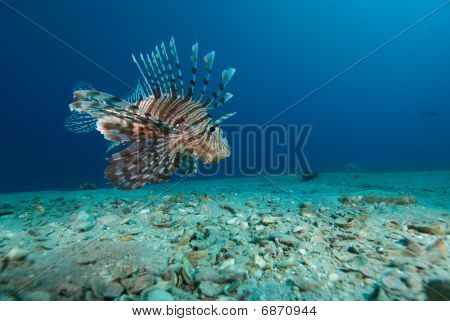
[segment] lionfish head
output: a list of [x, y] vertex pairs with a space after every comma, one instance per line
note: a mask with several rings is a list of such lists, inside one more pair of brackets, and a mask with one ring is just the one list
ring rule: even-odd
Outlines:
[[218, 163], [222, 159], [230, 156], [230, 146], [226, 137], [223, 130], [217, 122], [211, 122], [205, 127], [208, 132], [207, 138], [209, 137], [205, 146], [204, 147], [204, 152], [199, 156], [200, 160], [204, 163]]

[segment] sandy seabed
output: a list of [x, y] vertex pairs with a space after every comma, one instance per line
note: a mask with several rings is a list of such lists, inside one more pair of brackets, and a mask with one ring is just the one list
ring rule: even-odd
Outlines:
[[49, 191], [7, 194], [0, 195], [0, 299], [11, 300], [433, 300], [450, 298], [450, 262], [447, 255], [450, 214], [450, 171], [433, 171], [428, 172], [356, 173], [326, 173], [313, 180], [304, 182], [295, 176], [192, 180], [150, 186], [144, 189], [130, 192], [107, 189], [76, 191]]

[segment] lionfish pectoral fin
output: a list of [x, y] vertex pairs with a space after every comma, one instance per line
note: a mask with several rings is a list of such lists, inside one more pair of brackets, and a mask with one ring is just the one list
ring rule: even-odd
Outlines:
[[227, 119], [235, 115], [238, 112], [233, 112], [229, 113], [221, 117], [215, 121], [214, 120], [214, 124], [218, 125], [219, 124], [226, 120]]
[[154, 139], [164, 135], [171, 127], [164, 122], [147, 113], [140, 111], [138, 107], [131, 103], [118, 97], [94, 90], [78, 90], [73, 93], [76, 101], [69, 105], [72, 110], [84, 115], [89, 115], [96, 120], [97, 130], [104, 135], [106, 139], [116, 142], [132, 141], [138, 139]]
[[152, 141], [164, 136], [166, 132], [165, 128], [150, 123], [146, 124], [139, 123], [127, 118], [119, 116], [109, 116], [107, 115], [99, 117], [97, 124], [97, 130], [108, 140], [119, 144], [139, 140], [143, 140]]
[[[168, 126], [164, 122], [144, 113], [141, 113], [136, 105], [126, 100], [119, 97], [95, 90], [77, 90], [73, 92], [74, 102], [69, 105], [72, 111], [86, 112], [92, 114], [100, 114], [115, 115], [119, 114], [125, 118], [131, 119], [137, 122], [146, 123], [152, 122], [161, 126]], [[138, 96], [141, 88], [138, 84], [135, 94]]]
[[181, 164], [176, 173], [181, 177], [187, 176], [191, 177], [196, 175], [198, 170], [197, 165], [197, 160], [192, 156], [184, 154], [181, 160]]
[[131, 190], [140, 188], [149, 183], [163, 182], [169, 180], [179, 166], [180, 165], [181, 155], [162, 142], [150, 144], [147, 142], [136, 141], [125, 149], [112, 155], [109, 160], [109, 164], [104, 172], [106, 176], [118, 189]]

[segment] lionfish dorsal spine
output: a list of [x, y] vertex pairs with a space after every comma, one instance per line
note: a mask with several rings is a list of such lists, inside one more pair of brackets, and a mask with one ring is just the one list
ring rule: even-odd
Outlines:
[[152, 94], [153, 97], [158, 97], [160, 89], [159, 88], [155, 82], [155, 79], [153, 69], [151, 71], [148, 64], [143, 54], [141, 52], [140, 54], [140, 58], [144, 67], [145, 67], [146, 73], [145, 81], [150, 87]]
[[169, 44], [170, 50], [175, 60], [175, 64], [178, 76], [177, 80], [180, 91], [179, 94], [182, 98], [184, 95], [184, 88], [183, 79], [182, 75], [180, 62], [179, 60], [177, 51], [174, 37], [171, 37]]
[[[204, 105], [207, 109], [210, 108], [216, 108], [220, 106], [220, 105], [224, 103], [232, 97], [233, 96], [229, 93], [224, 93], [226, 87], [236, 71], [233, 67], [228, 69], [224, 70], [221, 75], [221, 81], [219, 85], [217, 90], [215, 90], [212, 94], [212, 99], [205, 101]], [[227, 99], [226, 98], [227, 94], [232, 96]]]
[[162, 86], [158, 78], [157, 74], [150, 58], [149, 54], [147, 52], [146, 56], [148, 65], [150, 66], [152, 73], [152, 79], [155, 86], [154, 95], [155, 93], [155, 98], [160, 98], [163, 93], [162, 88]]
[[176, 97], [176, 91], [173, 86], [170, 80], [169, 76], [169, 72], [170, 71], [165, 68], [165, 64], [163, 60], [163, 56], [162, 56], [158, 46], [155, 46], [155, 57], [158, 65], [161, 71], [161, 76], [162, 80], [166, 86], [166, 92], [172, 97]]
[[156, 105], [164, 104], [159, 98], [183, 99], [185, 98], [195, 103], [199, 104], [207, 110], [217, 108], [224, 104], [234, 96], [225, 90], [236, 71], [233, 67], [222, 71], [219, 86], [210, 94], [206, 95], [213, 67], [215, 56], [215, 51], [211, 51], [204, 56], [203, 77], [200, 88], [196, 88], [198, 65], [198, 42], [192, 46], [192, 53], [189, 59], [192, 61], [191, 74], [188, 86], [186, 88], [186, 96], [184, 96], [184, 86], [181, 68], [174, 38], [172, 37], [169, 42], [169, 47], [163, 41], [160, 46], [155, 46], [154, 50], [144, 58], [144, 55], [140, 54], [141, 61], [139, 63], [133, 54], [133, 59], [137, 66], [144, 80], [143, 86], [144, 98], [153, 97], [157, 100]]
[[235, 96], [232, 93], [228, 92], [227, 92], [224, 94], [216, 101], [214, 103], [212, 106], [213, 109], [217, 108], [224, 104], [232, 98]]
[[162, 91], [164, 95], [170, 94], [169, 93], [170, 91], [168, 90], [167, 83], [164, 78], [164, 73], [162, 72], [156, 57], [155, 53], [152, 50], [151, 55], [151, 56], [154, 68], [161, 84], [162, 86]]
[[189, 87], [187, 96], [191, 98], [194, 94], [196, 81], [197, 70], [198, 56], [198, 43], [195, 43], [192, 47], [192, 54], [190, 58], [192, 62], [191, 75], [191, 77], [189, 83]]
[[199, 96], [196, 100], [200, 103], [206, 92], [209, 83], [210, 77], [211, 74], [215, 56], [215, 51], [212, 51], [208, 53], [204, 56], [205, 65], [204, 63], [204, 77], [202, 81], [203, 85]]
[[164, 57], [167, 70], [170, 76], [170, 82], [172, 91], [172, 95], [175, 97], [181, 97], [182, 95], [180, 88], [177, 87], [177, 82], [176, 84], [175, 76], [172, 65], [169, 58], [164, 42], [162, 42], [161, 45], [161, 51]]
[[131, 104], [132, 104], [142, 99], [144, 99], [146, 98], [146, 94], [141, 84], [140, 80], [138, 80], [135, 90], [128, 96], [125, 100]]
[[153, 93], [150, 85], [147, 78], [144, 73], [139, 63], [133, 53], [132, 56], [133, 62], [137, 65], [139, 72], [140, 70], [141, 75], [145, 82], [144, 87], [147, 92], [146, 94], [149, 96], [153, 95]]

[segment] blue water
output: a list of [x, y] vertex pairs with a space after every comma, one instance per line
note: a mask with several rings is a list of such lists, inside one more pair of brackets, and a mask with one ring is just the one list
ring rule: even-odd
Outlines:
[[[445, 2], [440, 0], [292, 1], [85, 1], [29, 1], [5, 0], [13, 7], [127, 83], [135, 85], [139, 74], [131, 59], [131, 52], [146, 51], [175, 35], [181, 61], [186, 65], [191, 45], [198, 40], [202, 54], [215, 48], [217, 55], [215, 70], [234, 66], [238, 71], [229, 88], [236, 95], [217, 115], [232, 111], [239, 111], [231, 122], [235, 124], [264, 124], [275, 115], [319, 86]], [[312, 168], [317, 171], [334, 170], [349, 162], [368, 169], [450, 169], [450, 89], [450, 5], [449, 5], [274, 121], [278, 124], [313, 124], [313, 129], [305, 151]], [[73, 188], [83, 181], [105, 184], [103, 176], [106, 143], [100, 134], [76, 135], [63, 131], [62, 120], [68, 116], [73, 84], [81, 80], [90, 82], [99, 90], [125, 96], [130, 90], [126, 86], [0, 2], [0, 18], [1, 122], [0, 192]], [[244, 146], [233, 144], [230, 162], [234, 162]]]

